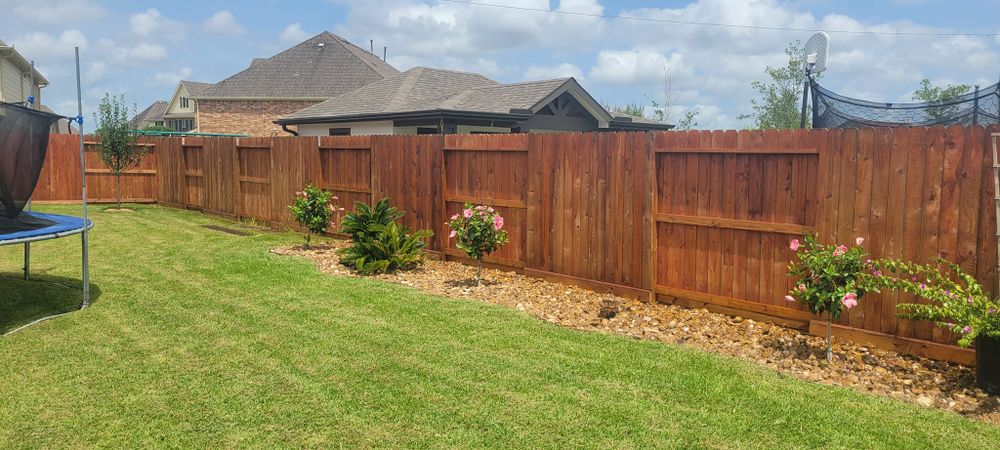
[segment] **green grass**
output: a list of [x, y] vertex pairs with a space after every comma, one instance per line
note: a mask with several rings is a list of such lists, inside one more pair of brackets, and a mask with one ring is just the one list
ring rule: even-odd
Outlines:
[[[264, 233], [244, 238], [206, 229], [201, 225], [227, 223], [196, 213], [136, 205], [134, 213], [95, 212], [92, 239], [92, 274], [98, 297], [93, 307], [48, 321], [0, 339], [0, 446], [33, 448], [46, 447], [455, 447], [904, 448], [996, 448], [1000, 429], [961, 417], [851, 391], [803, 382], [738, 361], [683, 348], [561, 328], [508, 309], [467, 301], [445, 299], [373, 280], [330, 277], [319, 273], [307, 260], [268, 254], [269, 247], [299, 241], [297, 235]], [[18, 281], [21, 247], [0, 247], [0, 329], [7, 330], [45, 314], [67, 310], [79, 300], [79, 291], [50, 283]], [[33, 258], [38, 278], [76, 284], [79, 277], [79, 239], [67, 238], [34, 245]], [[77, 207], [57, 206], [46, 209], [71, 214]]]

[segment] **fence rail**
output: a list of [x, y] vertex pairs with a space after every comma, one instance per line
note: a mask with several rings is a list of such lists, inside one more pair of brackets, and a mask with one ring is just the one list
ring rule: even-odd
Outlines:
[[[511, 242], [487, 261], [534, 275], [560, 279], [622, 294], [751, 315], [760, 314], [805, 327], [814, 317], [800, 306], [783, 301], [792, 281], [785, 275], [791, 254], [787, 244], [794, 237], [814, 232], [824, 242], [848, 242], [861, 235], [873, 257], [897, 257], [925, 261], [939, 255], [974, 273], [988, 290], [997, 285], [996, 222], [989, 132], [999, 128], [951, 126], [926, 128], [472, 135], [237, 138], [146, 138], [152, 151], [140, 167], [123, 177], [123, 198], [150, 201], [232, 217], [250, 217], [273, 226], [293, 226], [287, 207], [302, 186], [312, 183], [334, 192], [343, 207], [387, 197], [404, 212], [407, 227], [434, 230], [428, 249], [446, 257], [459, 255], [448, 239], [444, 222], [467, 202], [492, 206], [504, 214]], [[915, 300], [905, 293], [867, 296], [862, 306], [841, 316], [840, 326], [922, 343], [924, 353], [968, 362], [970, 353], [935, 344], [951, 344], [955, 337], [926, 323], [897, 319], [894, 305]], [[77, 140], [53, 135], [36, 200], [78, 200]], [[104, 200], [113, 198], [113, 181], [94, 153], [87, 153], [90, 196]]]

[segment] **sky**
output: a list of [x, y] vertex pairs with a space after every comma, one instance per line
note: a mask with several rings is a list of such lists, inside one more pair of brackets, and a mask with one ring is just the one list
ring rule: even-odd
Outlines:
[[[180, 79], [215, 83], [246, 68], [254, 57], [269, 57], [326, 29], [366, 49], [372, 39], [378, 55], [387, 46], [388, 62], [401, 70], [420, 65], [478, 72], [504, 83], [573, 75], [602, 103], [615, 105], [645, 103], [664, 98], [665, 69], [671, 74], [672, 122], [688, 111], [697, 111], [699, 129], [741, 128], [747, 124], [736, 117], [750, 111], [751, 81], [765, 79], [764, 68], [785, 64], [787, 43], [807, 40], [814, 29], [828, 30], [831, 37], [829, 66], [820, 83], [839, 93], [876, 101], [906, 102], [923, 77], [936, 83], [992, 84], [1000, 78], [1000, 4], [995, 0], [782, 1], [773, 0], [621, 1], [597, 0], [470, 0], [476, 3], [514, 6], [538, 11], [466, 4], [443, 0], [188, 1], [153, 2], [114, 0], [0, 0], [0, 38], [33, 61], [51, 83], [42, 93], [43, 101], [61, 114], [76, 115], [76, 100], [73, 46], [81, 47], [84, 107], [86, 119], [105, 93], [123, 94], [141, 110], [155, 100], [168, 100]], [[612, 16], [789, 28], [801, 30], [755, 29], [616, 19]], [[867, 31], [921, 33], [977, 33], [981, 36], [940, 36], [843, 33], [839, 31]]]

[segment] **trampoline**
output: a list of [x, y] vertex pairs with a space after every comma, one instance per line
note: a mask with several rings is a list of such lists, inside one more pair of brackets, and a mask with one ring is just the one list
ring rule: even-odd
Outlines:
[[[78, 113], [77, 117], [68, 117], [35, 110], [33, 96], [29, 96], [23, 105], [0, 102], [0, 246], [23, 245], [24, 251], [23, 276], [25, 280], [31, 280], [31, 243], [79, 235], [82, 243], [82, 283], [83, 299], [81, 309], [89, 306], [90, 294], [88, 244], [88, 232], [95, 225], [87, 217], [87, 206], [82, 109], [79, 64], [79, 50], [76, 49], [76, 58]], [[51, 125], [61, 119], [75, 120], [80, 128], [79, 135], [82, 217], [42, 213], [31, 211], [31, 199], [43, 166], [47, 150]], [[43, 318], [31, 323], [48, 319]]]

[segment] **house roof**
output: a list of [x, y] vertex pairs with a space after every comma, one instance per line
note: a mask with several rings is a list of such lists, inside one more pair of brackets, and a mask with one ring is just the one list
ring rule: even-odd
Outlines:
[[508, 84], [502, 84], [478, 74], [424, 67], [416, 67], [398, 75], [303, 109], [278, 119], [279, 123], [301, 123], [314, 119], [331, 119], [370, 115], [385, 115], [426, 111], [457, 111], [469, 113], [500, 114], [524, 113], [530, 110], [541, 108], [566, 85], [580, 86], [571, 78], [567, 78]]
[[190, 96], [195, 96], [213, 85], [212, 83], [197, 82], [193, 81], [181, 80], [180, 84], [184, 86]]
[[[63, 118], [57, 121], [55, 125], [56, 133], [68, 134], [72, 134], [76, 133], [76, 128], [69, 119]], [[42, 104], [43, 105], [39, 105], [39, 109], [45, 112], [53, 114], [58, 114], [46, 105]]]
[[159, 100], [154, 102], [149, 106], [137, 114], [132, 120], [132, 124], [136, 127], [140, 126], [143, 121], [152, 121], [162, 117], [167, 107], [167, 102], [165, 101]]
[[293, 47], [265, 60], [256, 60], [246, 69], [192, 96], [197, 99], [325, 99], [338, 96], [383, 79], [399, 74], [397, 70], [374, 55], [329, 32], [323, 32]]
[[[15, 47], [10, 46], [0, 39], [0, 56], [4, 56], [9, 57], [25, 71], [29, 71], [31, 68], [31, 62], [17, 51]], [[40, 86], [48, 86], [49, 82], [35, 67], [34, 73], [36, 78], [35, 82]]]

